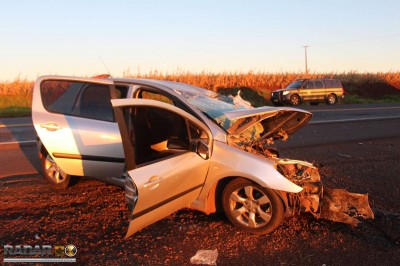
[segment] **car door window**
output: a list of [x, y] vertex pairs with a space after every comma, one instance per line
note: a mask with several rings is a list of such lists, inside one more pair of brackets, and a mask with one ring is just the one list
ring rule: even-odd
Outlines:
[[[43, 104], [46, 110], [50, 112], [99, 120], [106, 121], [115, 122], [113, 110], [111, 104], [111, 99], [109, 90], [109, 86], [105, 85], [92, 83], [71, 81], [45, 80], [41, 85], [41, 95]], [[127, 91], [127, 86], [116, 86], [116, 94], [118, 98], [126, 97]]]
[[189, 139], [189, 133], [186, 124], [186, 120], [177, 114], [163, 109], [152, 107], [135, 107], [131, 115], [134, 134], [136, 161], [137, 165], [145, 164], [170, 157], [190, 150]]
[[189, 123], [189, 129], [191, 140], [192, 141], [196, 141], [200, 140], [205, 141], [208, 145], [208, 137], [205, 131], [198, 126], [192, 123]]
[[160, 101], [166, 103], [173, 105], [174, 105], [174, 103], [170, 98], [166, 96], [155, 92], [151, 92], [146, 90], [143, 90], [139, 92], [139, 96], [138, 98], [154, 100]]
[[75, 101], [77, 98], [83, 83], [77, 82], [64, 81], [46, 80], [41, 83], [40, 91], [43, 105], [47, 111], [56, 113], [69, 114], [73, 114], [73, 108]]
[[81, 95], [74, 107], [74, 114], [82, 117], [100, 120], [109, 121], [113, 121], [114, 118], [108, 86], [97, 85], [87, 84], [89, 85], [83, 86]]

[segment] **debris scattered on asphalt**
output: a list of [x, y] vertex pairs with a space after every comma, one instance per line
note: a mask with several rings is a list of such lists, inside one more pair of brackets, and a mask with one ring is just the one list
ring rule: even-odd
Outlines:
[[336, 155], [347, 158], [351, 158], [351, 156], [346, 154], [340, 154], [340, 153]]
[[195, 256], [191, 257], [190, 262], [193, 264], [212, 265], [217, 265], [216, 260], [217, 262], [218, 254], [218, 250], [216, 249], [214, 250], [198, 250]]

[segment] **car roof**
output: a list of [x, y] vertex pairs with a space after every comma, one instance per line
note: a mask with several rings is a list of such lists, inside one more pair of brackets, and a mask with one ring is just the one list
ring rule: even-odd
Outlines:
[[209, 90], [204, 89], [190, 84], [178, 82], [163, 80], [147, 79], [125, 78], [110, 78], [110, 80], [111, 80], [118, 83], [118, 82], [125, 83], [135, 83], [140, 85], [155, 86], [160, 86], [160, 85], [165, 89], [174, 91], [181, 94], [186, 92], [187, 93], [191, 93], [204, 95], [212, 97], [215, 97], [215, 93]]

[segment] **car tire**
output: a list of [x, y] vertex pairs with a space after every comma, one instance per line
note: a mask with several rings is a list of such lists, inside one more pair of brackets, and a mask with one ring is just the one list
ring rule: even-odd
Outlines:
[[299, 105], [301, 102], [301, 101], [300, 97], [296, 94], [295, 94], [291, 96], [290, 99], [290, 105], [295, 106]]
[[337, 98], [335, 94], [329, 94], [326, 99], [326, 104], [331, 105], [332, 105], [336, 104], [337, 100]]
[[44, 154], [41, 158], [42, 170], [44, 179], [55, 189], [59, 190], [66, 189], [72, 182], [72, 177], [61, 170], [53, 159], [49, 154]]
[[268, 234], [274, 230], [282, 224], [284, 217], [284, 204], [275, 191], [261, 186], [249, 180], [241, 178], [237, 178], [227, 184], [222, 193], [222, 206], [227, 217], [233, 225], [242, 230], [255, 234]]

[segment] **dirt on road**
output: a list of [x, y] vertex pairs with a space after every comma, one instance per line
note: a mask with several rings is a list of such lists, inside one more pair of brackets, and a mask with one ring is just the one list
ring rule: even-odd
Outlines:
[[[1, 197], [0, 214], [0, 244], [2, 249], [4, 245], [63, 245], [72, 244], [77, 247], [76, 259], [79, 265], [187, 265], [199, 249], [218, 250], [217, 265], [397, 265], [400, 260], [400, 247], [398, 242], [389, 236], [372, 222], [366, 221], [354, 228], [348, 225], [321, 220], [317, 220], [310, 215], [301, 215], [286, 219], [283, 225], [271, 234], [262, 236], [252, 235], [238, 230], [229, 223], [223, 214], [205, 215], [199, 212], [185, 209], [177, 212], [127, 239], [124, 238], [128, 225], [129, 213], [125, 204], [123, 190], [94, 180], [82, 179], [74, 186], [64, 191], [55, 191], [38, 175], [27, 175], [0, 179], [0, 193]], [[399, 197], [400, 193], [400, 138], [324, 145], [312, 147], [281, 150], [281, 157], [307, 160], [319, 165], [325, 187], [344, 188], [351, 192], [368, 193], [371, 207], [390, 212], [399, 213], [400, 207]]]

